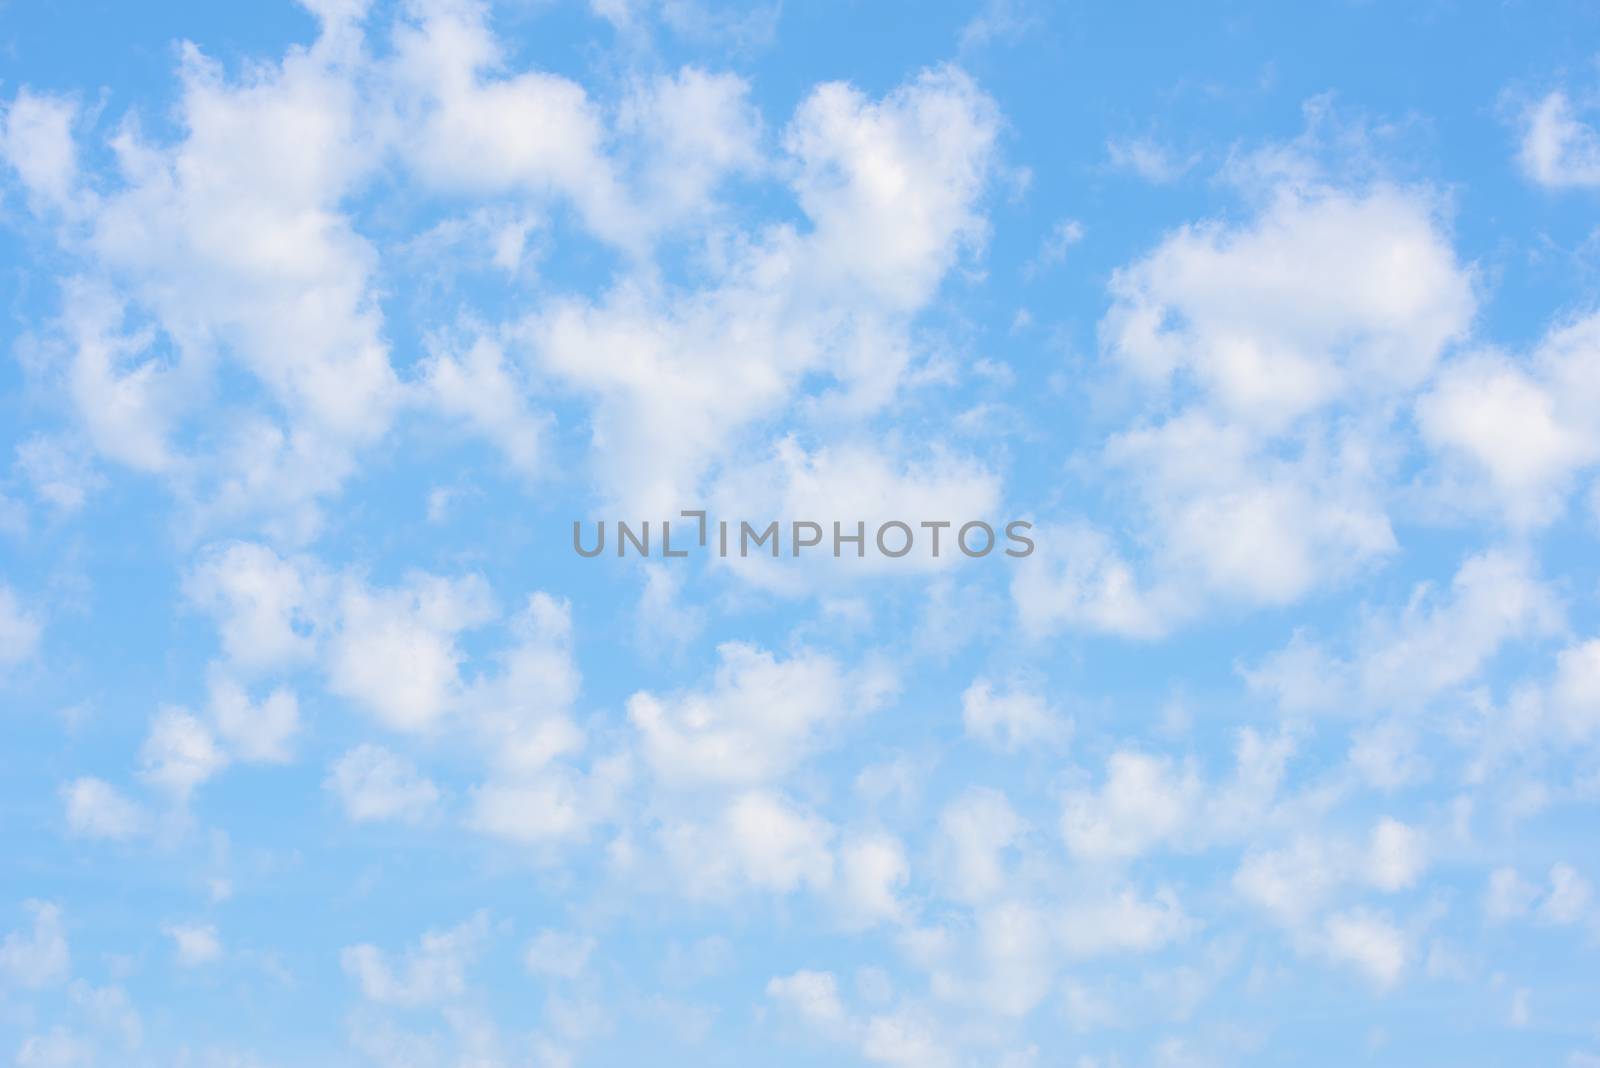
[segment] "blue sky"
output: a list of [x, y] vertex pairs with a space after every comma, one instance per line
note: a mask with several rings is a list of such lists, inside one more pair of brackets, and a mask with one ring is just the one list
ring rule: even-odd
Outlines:
[[[724, 7], [709, 0], [131, 5], [0, 2], [0, 708], [7, 735], [0, 786], [0, 1056], [22, 1066], [529, 1066], [765, 1063], [1106, 1068], [1297, 1063], [1598, 1065], [1600, 805], [1600, 227], [1600, 12], [1577, 4], [805, 4]], [[577, 556], [572, 524], [676, 522], [685, 508], [785, 531], [781, 558]], [[789, 552], [793, 521], [913, 528], [906, 557]], [[922, 522], [1031, 523], [1030, 556], [931, 554]]]

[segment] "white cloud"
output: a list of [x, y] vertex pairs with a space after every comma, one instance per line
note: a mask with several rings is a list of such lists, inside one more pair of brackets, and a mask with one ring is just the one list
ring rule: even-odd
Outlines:
[[270, 548], [257, 544], [235, 542], [208, 546], [184, 580], [185, 596], [217, 621], [224, 651], [232, 664], [253, 672], [284, 668], [308, 659], [314, 651], [315, 624], [319, 618], [322, 580], [305, 561], [284, 558]]
[[180, 966], [187, 968], [199, 967], [216, 962], [222, 955], [222, 945], [215, 925], [207, 923], [170, 923], [163, 926], [163, 931], [173, 942], [176, 960]]
[[1600, 639], [1591, 639], [1563, 650], [1558, 654], [1556, 676], [1551, 687], [1551, 700], [1564, 728], [1572, 737], [1587, 738], [1600, 731]]
[[1363, 973], [1381, 990], [1395, 986], [1407, 964], [1408, 952], [1405, 936], [1391, 921], [1382, 915], [1358, 909], [1339, 913], [1328, 918], [1323, 929], [1323, 950], [1330, 959], [1351, 965]]
[[1368, 865], [1368, 878], [1375, 887], [1387, 891], [1397, 891], [1413, 886], [1426, 866], [1426, 853], [1423, 836], [1415, 829], [1390, 817], [1378, 821], [1372, 832]]
[[1512, 527], [1542, 526], [1565, 512], [1579, 475], [1600, 461], [1600, 436], [1589, 414], [1600, 400], [1600, 314], [1561, 323], [1550, 330], [1524, 362], [1493, 353], [1480, 353], [1448, 364], [1417, 403], [1417, 420], [1423, 438], [1440, 457], [1435, 495], [1452, 510], [1498, 512]]
[[0, 669], [20, 663], [33, 655], [37, 647], [42, 628], [35, 617], [25, 609], [8, 586], [0, 582]]
[[1141, 953], [1153, 951], [1185, 937], [1194, 926], [1171, 889], [1163, 887], [1148, 899], [1142, 898], [1132, 889], [1125, 889], [1103, 899], [1083, 901], [1067, 905], [1057, 915], [1057, 934], [1064, 949], [1071, 957], [1084, 958], [1117, 953]]
[[558, 768], [531, 775], [487, 782], [473, 789], [467, 825], [478, 832], [523, 843], [558, 842], [582, 837], [594, 821], [603, 802], [604, 784], [595, 789], [578, 775]]
[[179, 708], [165, 707], [154, 716], [140, 752], [141, 778], [185, 801], [194, 789], [227, 766], [228, 758], [218, 746], [209, 728], [194, 716]]
[[56, 903], [32, 900], [24, 903], [24, 908], [32, 918], [31, 928], [10, 931], [0, 943], [0, 978], [13, 985], [30, 989], [38, 989], [64, 982], [70, 973], [70, 952], [63, 925], [61, 908]]
[[437, 409], [451, 418], [459, 419], [495, 444], [515, 471], [527, 476], [539, 475], [545, 451], [544, 439], [552, 423], [548, 415], [532, 411], [527, 399], [528, 390], [518, 369], [506, 359], [499, 345], [480, 337], [460, 358], [443, 351], [433, 353], [421, 367], [421, 386]]
[[1539, 895], [1539, 889], [1522, 878], [1515, 868], [1502, 865], [1491, 872], [1484, 899], [1484, 910], [1488, 918], [1495, 921], [1502, 921], [1526, 915], [1533, 906]]
[[977, 951], [980, 971], [970, 995], [972, 1001], [990, 1011], [1003, 1016], [1022, 1017], [1032, 1011], [1046, 995], [1054, 978], [1056, 962], [1051, 942], [1048, 920], [1041, 909], [1017, 901], [1005, 901], [980, 909], [975, 916]]
[[[802, 102], [782, 141], [788, 157], [782, 167], [812, 228], [804, 234], [787, 225], [717, 243], [709, 281], [703, 288], [681, 292], [647, 279], [626, 279], [596, 304], [570, 300], [549, 305], [527, 321], [524, 334], [542, 368], [594, 402], [593, 433], [601, 495], [635, 514], [671, 514], [697, 498], [702, 478], [745, 437], [751, 421], [783, 409], [806, 374], [829, 375], [843, 391], [824, 400], [857, 412], [874, 410], [894, 398], [910, 360], [907, 320], [930, 300], [939, 281], [984, 231], [976, 206], [991, 166], [998, 121], [992, 103], [963, 74], [932, 71], [877, 102], [842, 84], [822, 85]], [[735, 362], [716, 355], [729, 350], [742, 354]]]
[[0, 116], [0, 154], [15, 170], [30, 193], [53, 206], [66, 206], [72, 201], [77, 183], [77, 151], [71, 129], [77, 110], [73, 101], [21, 89]]
[[493, 615], [487, 583], [474, 575], [454, 580], [416, 574], [401, 588], [376, 590], [347, 579], [339, 599], [339, 628], [329, 648], [328, 681], [330, 691], [360, 703], [389, 728], [412, 733], [430, 729], [458, 700], [464, 690], [459, 671], [462, 655], [455, 641], [457, 634], [487, 622]]
[[851, 835], [844, 840], [838, 850], [838, 890], [841, 911], [848, 922], [865, 926], [880, 922], [896, 922], [902, 918], [904, 909], [900, 896], [910, 879], [910, 868], [903, 844], [885, 831]]
[[768, 792], [752, 791], [735, 796], [710, 823], [677, 822], [663, 829], [664, 846], [690, 895], [721, 899], [746, 888], [784, 894], [803, 887], [824, 892], [834, 883], [835, 861], [831, 848], [835, 830], [828, 822], [779, 795]]
[[962, 720], [967, 734], [993, 747], [1011, 751], [1040, 744], [1060, 743], [1071, 732], [1069, 723], [1050, 708], [1042, 696], [1029, 690], [1017, 688], [996, 692], [989, 680], [980, 678], [974, 681], [962, 695]]
[[292, 757], [292, 742], [299, 730], [298, 702], [293, 692], [283, 687], [276, 688], [259, 702], [252, 702], [243, 686], [225, 675], [215, 673], [211, 681], [209, 711], [218, 733], [233, 758], [246, 762], [287, 763]]
[[1075, 790], [1065, 795], [1060, 827], [1070, 853], [1085, 860], [1122, 860], [1134, 858], [1177, 835], [1194, 818], [1203, 789], [1193, 767], [1176, 767], [1170, 759], [1122, 749], [1108, 758], [1105, 782], [1099, 791]]
[[19, 1046], [16, 1057], [16, 1064], [21, 1068], [88, 1068], [96, 1063], [96, 1052], [93, 1043], [63, 1027], [56, 1026], [47, 1033], [27, 1036]]
[[775, 781], [804, 760], [821, 742], [823, 733], [840, 723], [875, 709], [883, 696], [875, 677], [851, 678], [828, 656], [803, 651], [783, 661], [747, 643], [729, 642], [718, 647], [719, 665], [710, 689], [659, 698], [647, 692], [636, 693], [628, 701], [628, 718], [639, 735], [643, 755], [659, 779], [670, 784], [753, 785]]
[[1041, 632], [1068, 625], [1138, 635], [1157, 634], [1213, 603], [1287, 604], [1390, 555], [1396, 545], [1384, 501], [1397, 408], [1426, 378], [1446, 348], [1466, 335], [1476, 308], [1471, 273], [1457, 261], [1429, 192], [1380, 184], [1352, 192], [1297, 176], [1277, 178], [1254, 216], [1240, 225], [1211, 220], [1172, 231], [1152, 253], [1112, 274], [1113, 304], [1100, 323], [1101, 350], [1139, 403], [1133, 423], [1107, 438], [1099, 465], [1131, 490], [1148, 556], [1144, 580], [1101, 533], [1081, 529], [1053, 570], [1041, 559], [1012, 588], [1026, 625]]
[[768, 998], [789, 1010], [805, 1025], [821, 1033], [836, 1036], [846, 1032], [849, 1023], [846, 1011], [839, 996], [837, 980], [832, 973], [802, 970], [790, 975], [772, 978], [765, 987]]
[[1420, 586], [1402, 613], [1395, 617], [1375, 616], [1365, 627], [1358, 667], [1363, 692], [1378, 700], [1393, 702], [1420, 701], [1471, 679], [1503, 644], [1514, 639], [1551, 633], [1561, 626], [1564, 612], [1554, 590], [1539, 579], [1532, 561], [1523, 554], [1493, 550], [1467, 558], [1454, 576], [1447, 597], [1429, 596], [1432, 591]]
[[79, 511], [92, 491], [104, 485], [105, 480], [100, 477], [78, 443], [67, 438], [37, 435], [17, 445], [15, 468], [31, 485], [35, 494], [62, 514], [72, 514]]
[[[712, 515], [746, 518], [756, 527], [779, 518], [782, 560], [775, 561], [753, 547], [749, 558], [737, 558], [737, 522], [730, 521], [730, 555], [725, 564], [752, 582], [781, 591], [814, 593], [829, 576], [842, 583], [854, 583], [861, 572], [892, 573], [939, 571], [966, 559], [958, 543], [960, 527], [973, 520], [987, 520], [995, 531], [995, 556], [1013, 547], [997, 514], [1000, 501], [1000, 478], [975, 460], [935, 447], [919, 458], [892, 443], [847, 441], [808, 450], [790, 436], [777, 441], [768, 457], [723, 473], [711, 497]], [[911, 529], [909, 551], [899, 558], [881, 554], [876, 543], [883, 523], [897, 520]], [[794, 521], [810, 521], [822, 527], [822, 542], [796, 562], [791, 539]], [[855, 534], [858, 523], [864, 524], [863, 558], [852, 544], [840, 545], [840, 563], [834, 563], [833, 529], [837, 521], [843, 534]], [[893, 553], [905, 547], [906, 534], [896, 528], [884, 532], [882, 544]], [[981, 532], [971, 531], [968, 542], [975, 550], [983, 545]], [[924, 521], [949, 524], [937, 530], [922, 527]]]
[[146, 826], [146, 815], [138, 805], [124, 796], [109, 784], [96, 778], [84, 777], [65, 784], [61, 791], [65, 803], [68, 831], [74, 835], [91, 838], [126, 839], [142, 833]]
[[1041, 637], [1066, 628], [1098, 631], [1143, 639], [1161, 635], [1181, 610], [1169, 593], [1144, 588], [1132, 568], [1104, 534], [1082, 523], [1057, 525], [1041, 524], [1035, 529], [1036, 552], [1019, 562], [1010, 588], [1024, 631]]
[[394, 820], [415, 823], [427, 818], [439, 804], [440, 792], [432, 781], [420, 775], [414, 766], [404, 758], [377, 745], [366, 743], [349, 750], [331, 766], [324, 785], [337, 796], [347, 817], [354, 822]]
[[509, 624], [515, 643], [500, 655], [500, 672], [480, 675], [461, 701], [498, 769], [514, 771], [538, 770], [557, 758], [576, 752], [584, 745], [584, 735], [570, 714], [582, 685], [571, 647], [571, 605], [542, 592], [535, 592]]
[[1507, 643], [1558, 633], [1564, 623], [1565, 611], [1555, 588], [1538, 576], [1533, 559], [1521, 551], [1491, 549], [1464, 559], [1445, 591], [1420, 582], [1399, 612], [1370, 611], [1361, 622], [1350, 658], [1336, 657], [1298, 631], [1284, 648], [1257, 665], [1241, 669], [1252, 689], [1273, 696], [1288, 711], [1337, 711], [1364, 716], [1389, 707], [1420, 705], [1473, 680]]
[[1559, 925], [1576, 923], [1588, 915], [1593, 897], [1593, 886], [1568, 864], [1558, 863], [1552, 866], [1549, 874], [1550, 890], [1538, 907], [1539, 917], [1546, 922]]
[[938, 832], [934, 848], [936, 861], [950, 894], [958, 900], [976, 902], [991, 898], [1007, 886], [1007, 854], [1020, 839], [1026, 826], [1003, 793], [990, 788], [971, 787], [945, 806], [939, 817]]
[[489, 933], [489, 916], [480, 912], [454, 928], [426, 932], [417, 945], [406, 952], [403, 958], [391, 962], [387, 954], [370, 944], [350, 945], [341, 951], [341, 963], [345, 972], [356, 981], [364, 998], [378, 1004], [412, 1007], [435, 1006], [457, 1000], [466, 991], [466, 971], [481, 951]]
[[1135, 137], [1108, 141], [1106, 146], [1110, 164], [1116, 169], [1129, 171], [1145, 181], [1159, 185], [1173, 183], [1195, 165], [1198, 160], [1193, 156], [1178, 158], [1171, 149], [1148, 137]]
[[1302, 835], [1286, 847], [1273, 850], [1253, 850], [1243, 858], [1233, 877], [1233, 887], [1243, 898], [1263, 908], [1280, 923], [1296, 927], [1318, 911], [1347, 874], [1336, 857], [1324, 843], [1309, 835]]
[[1046, 233], [1037, 252], [1024, 268], [1024, 274], [1031, 274], [1064, 261], [1070, 248], [1082, 241], [1085, 231], [1083, 224], [1075, 219], [1063, 219], [1050, 228]]
[[537, 933], [524, 950], [524, 962], [529, 971], [536, 975], [573, 980], [583, 973], [596, 946], [594, 937], [546, 929]]
[[1518, 160], [1525, 174], [1538, 184], [1553, 188], [1576, 188], [1600, 186], [1600, 139], [1593, 127], [1578, 119], [1565, 92], [1553, 91], [1528, 108], [1523, 117], [1523, 135]]

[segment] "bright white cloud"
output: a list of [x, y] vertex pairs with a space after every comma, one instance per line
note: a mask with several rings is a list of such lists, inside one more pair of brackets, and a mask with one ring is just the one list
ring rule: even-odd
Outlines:
[[1523, 116], [1523, 135], [1518, 158], [1524, 173], [1538, 184], [1553, 188], [1600, 187], [1600, 138], [1593, 127], [1579, 119], [1570, 99], [1563, 91], [1553, 91], [1529, 107]]
[[774, 781], [795, 767], [821, 742], [821, 734], [838, 724], [876, 709], [882, 698], [881, 682], [875, 677], [851, 678], [831, 657], [804, 652], [783, 660], [745, 643], [726, 643], [718, 648], [719, 665], [710, 689], [661, 698], [642, 691], [628, 700], [628, 718], [639, 735], [644, 756], [659, 779], [672, 784], [750, 785]]

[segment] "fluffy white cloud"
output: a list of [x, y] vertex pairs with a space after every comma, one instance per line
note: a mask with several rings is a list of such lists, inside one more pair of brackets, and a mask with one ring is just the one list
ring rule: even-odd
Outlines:
[[455, 636], [493, 618], [488, 585], [475, 575], [455, 580], [417, 574], [406, 585], [392, 589], [371, 588], [347, 580], [339, 598], [339, 627], [329, 649], [328, 684], [331, 691], [360, 703], [385, 725], [399, 731], [415, 732], [429, 729], [456, 703], [464, 691], [459, 669], [462, 658]]
[[1064, 798], [1060, 828], [1070, 853], [1087, 860], [1120, 860], [1133, 858], [1178, 834], [1195, 816], [1203, 787], [1194, 768], [1176, 766], [1170, 759], [1125, 749], [1108, 758], [1105, 780], [1100, 790], [1074, 790]]
[[804, 651], [784, 661], [747, 643], [731, 642], [718, 647], [719, 665], [710, 690], [660, 698], [643, 691], [628, 700], [628, 718], [639, 735], [642, 752], [658, 778], [670, 784], [751, 785], [774, 781], [799, 764], [820, 743], [823, 732], [840, 723], [875, 709], [883, 698], [884, 680], [870, 672], [852, 679], [831, 657]]
[[61, 907], [51, 902], [29, 901], [23, 904], [32, 919], [31, 928], [10, 931], [0, 943], [0, 977], [10, 984], [31, 989], [37, 989], [65, 982], [70, 970], [70, 951], [63, 926]]
[[863, 412], [892, 399], [910, 362], [906, 320], [925, 305], [962, 250], [981, 237], [983, 226], [975, 208], [991, 167], [997, 122], [992, 103], [965, 76], [947, 70], [929, 73], [876, 102], [841, 84], [822, 86], [801, 103], [783, 139], [793, 191], [812, 227], [807, 233], [784, 225], [718, 247], [709, 284], [681, 292], [650, 279], [626, 280], [597, 302], [565, 301], [546, 307], [527, 322], [524, 333], [540, 366], [559, 381], [593, 400], [597, 471], [605, 497], [625, 503], [633, 514], [670, 514], [694, 501], [703, 478], [745, 435], [753, 420], [783, 409], [806, 374], [829, 375], [843, 391], [832, 403]]
[[1420, 583], [1401, 612], [1372, 611], [1361, 623], [1350, 658], [1335, 657], [1300, 633], [1283, 649], [1243, 672], [1252, 689], [1273, 696], [1283, 708], [1294, 711], [1338, 710], [1363, 716], [1385, 708], [1420, 704], [1473, 680], [1500, 649], [1512, 642], [1553, 634], [1563, 626], [1565, 614], [1558, 592], [1538, 575], [1534, 561], [1525, 552], [1494, 549], [1465, 558], [1445, 591]]
[[1593, 886], [1572, 865], [1560, 861], [1550, 867], [1546, 887], [1541, 887], [1523, 878], [1515, 868], [1505, 865], [1491, 872], [1484, 899], [1484, 912], [1491, 921], [1500, 922], [1532, 916], [1543, 923], [1559, 926], [1581, 923], [1593, 915]]
[[1572, 737], [1587, 738], [1600, 731], [1600, 639], [1591, 639], [1563, 650], [1558, 654], [1556, 675], [1551, 687], [1551, 702], [1567, 733]]
[[1006, 887], [1007, 854], [1022, 836], [1026, 826], [1003, 793], [995, 789], [972, 787], [946, 805], [940, 814], [935, 849], [936, 862], [951, 895], [958, 900], [977, 902], [993, 897]]
[[338, 799], [348, 818], [355, 822], [394, 820], [417, 823], [431, 814], [439, 802], [440, 792], [433, 782], [419, 774], [416, 768], [404, 758], [380, 746], [368, 743], [349, 750], [332, 765], [324, 784]]
[[793, 1013], [804, 1024], [822, 1034], [839, 1035], [847, 1029], [847, 1013], [839, 995], [837, 981], [833, 973], [802, 970], [789, 975], [771, 978], [766, 987], [767, 997]]
[[466, 990], [466, 971], [481, 951], [489, 933], [489, 916], [480, 912], [454, 928], [425, 932], [417, 945], [392, 962], [388, 954], [370, 944], [348, 946], [342, 950], [340, 959], [344, 971], [357, 982], [363, 997], [375, 1003], [405, 1007], [436, 1006], [459, 998]]
[[321, 614], [322, 578], [307, 561], [283, 557], [265, 545], [234, 542], [207, 547], [184, 581], [186, 597], [217, 621], [223, 648], [230, 662], [246, 671], [263, 671], [287, 667], [310, 658], [314, 649], [315, 624]]
[[537, 770], [557, 758], [576, 752], [585, 744], [583, 734], [570, 713], [582, 683], [571, 649], [571, 609], [569, 603], [539, 591], [529, 597], [522, 610], [509, 622], [514, 644], [499, 656], [499, 672], [482, 674], [465, 693], [462, 704], [498, 769], [514, 771]]
[[838, 852], [838, 893], [841, 911], [848, 922], [864, 926], [879, 922], [894, 922], [903, 918], [904, 906], [899, 896], [910, 880], [910, 867], [903, 844], [885, 831], [851, 835], [840, 846]]
[[76, 118], [76, 106], [72, 101], [23, 89], [13, 98], [0, 117], [0, 155], [15, 169], [28, 192], [53, 206], [64, 206], [71, 202], [77, 182], [77, 150], [71, 127]]
[[17, 664], [33, 655], [39, 641], [41, 626], [35, 617], [25, 610], [9, 587], [0, 582], [0, 669]]
[[1029, 690], [1017, 688], [996, 692], [990, 680], [978, 679], [962, 694], [962, 721], [968, 735], [994, 747], [1012, 751], [1022, 747], [1061, 742], [1070, 731], [1070, 724], [1051, 708], [1042, 696]]
[[181, 708], [165, 707], [154, 717], [140, 752], [141, 778], [185, 801], [195, 788], [223, 769], [228, 763], [228, 757], [217, 744], [214, 735], [203, 722]]
[[1409, 953], [1405, 934], [1385, 916], [1363, 910], [1351, 910], [1330, 916], [1324, 925], [1322, 947], [1329, 959], [1350, 965], [1362, 972], [1381, 990], [1395, 985], [1405, 968]]
[[1600, 315], [1590, 315], [1553, 327], [1524, 362], [1494, 353], [1481, 353], [1448, 364], [1417, 404], [1417, 420], [1424, 439], [1440, 456], [1438, 496], [1447, 507], [1498, 512], [1514, 527], [1542, 525], [1564, 513], [1578, 476], [1600, 461], [1600, 435], [1591, 414], [1600, 396]]
[[1518, 159], [1525, 174], [1540, 185], [1555, 188], [1588, 187], [1600, 186], [1600, 138], [1593, 127], [1578, 119], [1570, 100], [1564, 92], [1555, 90], [1528, 108], [1523, 117], [1523, 135]]
[[442, 351], [432, 354], [421, 369], [422, 387], [437, 409], [448, 417], [460, 420], [494, 443], [504, 454], [508, 463], [521, 474], [532, 476], [540, 473], [550, 421], [549, 416], [534, 412], [527, 402], [528, 389], [519, 370], [509, 362], [498, 345], [481, 337], [459, 358]]
[[68, 830], [74, 835], [91, 838], [126, 839], [138, 835], [146, 828], [146, 815], [138, 805], [124, 796], [108, 783], [92, 777], [83, 777], [62, 786]]
[[1136, 403], [1134, 423], [1107, 438], [1100, 461], [1131, 494], [1142, 522], [1143, 578], [1103, 534], [1068, 522], [1072, 546], [1032, 564], [1012, 588], [1025, 624], [1038, 632], [1070, 626], [1138, 635], [1158, 634], [1213, 603], [1285, 604], [1354, 573], [1396, 549], [1385, 500], [1398, 407], [1423, 384], [1441, 355], [1468, 331], [1475, 308], [1470, 272], [1457, 261], [1429, 192], [1381, 184], [1350, 191], [1292, 174], [1271, 184], [1257, 213], [1244, 223], [1205, 222], [1174, 230], [1150, 254], [1112, 274], [1112, 306], [1100, 324], [1102, 353], [1124, 377]]
[[678, 822], [663, 829], [664, 847], [691, 895], [716, 898], [724, 897], [746, 888], [784, 894], [803, 887], [824, 892], [834, 883], [835, 861], [831, 848], [836, 831], [828, 822], [779, 795], [762, 791], [750, 791], [732, 798], [710, 823]]
[[1142, 898], [1133, 889], [1124, 889], [1103, 899], [1073, 903], [1061, 910], [1056, 919], [1058, 936], [1064, 949], [1070, 956], [1084, 958], [1114, 953], [1149, 952], [1185, 937], [1194, 926], [1171, 889], [1163, 887], [1149, 898]]
[[187, 968], [198, 967], [213, 963], [220, 959], [223, 951], [221, 941], [215, 924], [198, 923], [170, 923], [163, 926], [163, 931], [173, 942], [175, 958], [180, 966]]
[[232, 757], [245, 762], [283, 763], [291, 760], [293, 739], [299, 730], [298, 702], [293, 692], [280, 686], [258, 702], [252, 702], [244, 687], [231, 678], [218, 674], [211, 681], [209, 711], [217, 733]]
[[1413, 886], [1426, 866], [1426, 850], [1422, 835], [1416, 829], [1387, 816], [1375, 826], [1371, 836], [1368, 870], [1368, 877], [1372, 884], [1381, 890], [1396, 891]]

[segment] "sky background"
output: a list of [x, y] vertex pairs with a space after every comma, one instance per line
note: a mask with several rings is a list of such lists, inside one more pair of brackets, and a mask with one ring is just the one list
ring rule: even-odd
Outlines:
[[[583, 1065], [1169, 1066], [1295, 1064], [1600, 1066], [1600, 558], [1600, 11], [1585, 3], [716, 4], [713, 0], [228, 4], [0, 1], [0, 954], [0, 1057], [21, 1066], [498, 1068]], [[850, 558], [678, 559], [575, 555], [572, 525], [672, 520], [685, 508], [734, 522], [1032, 522], [1032, 556]]]

